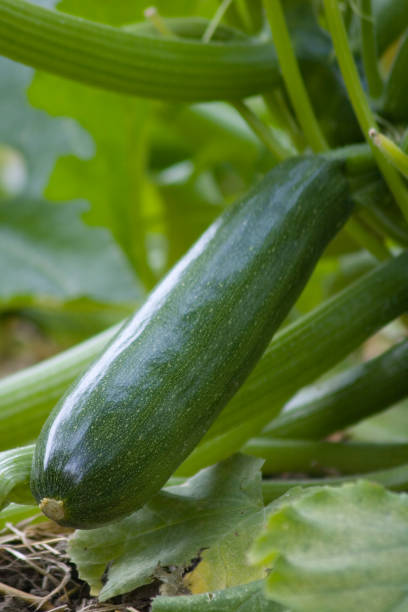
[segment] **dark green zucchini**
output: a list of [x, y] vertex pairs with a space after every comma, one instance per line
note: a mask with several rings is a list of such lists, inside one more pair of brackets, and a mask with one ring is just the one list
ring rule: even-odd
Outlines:
[[267, 344], [297, 298], [327, 243], [346, 220], [352, 209], [346, 180], [338, 163], [313, 157], [292, 159], [274, 168], [249, 195], [221, 215], [159, 285], [142, 308], [127, 322], [102, 355], [62, 399], [48, 419], [40, 435], [34, 456], [31, 485], [33, 493], [45, 514], [63, 524], [83, 528], [92, 528], [123, 516], [143, 505], [164, 483], [195, 446], [221, 410], [243, 382], [261, 355]]
[[306, 388], [289, 402], [286, 409], [268, 424], [262, 435], [273, 438], [311, 439], [317, 440], [349, 427], [384, 410], [408, 396], [408, 339], [395, 345], [377, 357], [349, 368], [312, 387]]

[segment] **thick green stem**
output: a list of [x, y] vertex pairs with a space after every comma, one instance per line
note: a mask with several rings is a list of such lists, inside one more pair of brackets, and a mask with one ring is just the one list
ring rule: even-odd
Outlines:
[[376, 443], [354, 442], [336, 442], [301, 440], [285, 440], [259, 437], [251, 440], [242, 448], [245, 453], [266, 459], [261, 469], [265, 475], [270, 475], [288, 472], [314, 474], [323, 474], [329, 470], [335, 470], [344, 475], [368, 472], [381, 469], [385, 469], [406, 463], [408, 455], [408, 443]]
[[256, 44], [238, 41], [220, 42], [208, 44], [192, 40], [150, 36], [136, 33], [79, 18], [60, 12], [46, 9], [23, 0], [0, 0], [0, 53], [10, 58], [36, 68], [89, 84], [122, 93], [171, 101], [193, 101], [241, 99], [259, 93], [269, 91], [279, 83], [280, 77], [276, 54], [272, 44]]
[[292, 104], [299, 123], [302, 128], [305, 135], [306, 139], [314, 152], [321, 152], [327, 150], [328, 146], [319, 125], [315, 115], [306, 89], [303, 81], [287, 27], [284, 14], [280, 0], [264, 0], [264, 4], [272, 33], [273, 39], [278, 56], [282, 74]]
[[372, 0], [361, 0], [360, 8], [361, 12], [360, 18], [362, 47], [362, 53], [364, 70], [367, 81], [369, 93], [372, 98], [379, 98], [383, 90], [383, 82], [379, 70], [373, 14], [372, 13]]
[[347, 89], [349, 96], [362, 131], [366, 139], [372, 148], [374, 156], [380, 169], [404, 216], [408, 221], [408, 192], [401, 178], [391, 165], [372, 143], [369, 134], [370, 128], [376, 128], [376, 122], [361, 84], [357, 70], [350, 48], [346, 31], [340, 9], [338, 0], [324, 0], [325, 12], [337, 58]]

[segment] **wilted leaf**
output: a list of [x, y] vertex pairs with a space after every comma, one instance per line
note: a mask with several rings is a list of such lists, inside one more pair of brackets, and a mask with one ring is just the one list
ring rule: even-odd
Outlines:
[[408, 495], [391, 493], [375, 484], [362, 481], [355, 484], [347, 484], [338, 488], [318, 487], [282, 499], [269, 519], [266, 531], [262, 533], [251, 552], [252, 562], [273, 568], [266, 581], [266, 593], [271, 599], [289, 607], [291, 611], [308, 612], [324, 611], [329, 612], [360, 612], [365, 609], [374, 612], [406, 611], [408, 603]]

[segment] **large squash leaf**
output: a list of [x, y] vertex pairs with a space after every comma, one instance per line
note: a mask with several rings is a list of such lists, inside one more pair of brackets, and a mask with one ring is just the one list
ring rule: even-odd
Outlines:
[[392, 612], [407, 610], [408, 602], [408, 499], [406, 494], [391, 493], [378, 485], [362, 481], [337, 488], [317, 487], [301, 493], [282, 498], [269, 518], [267, 527], [253, 547], [251, 555], [252, 561], [272, 569], [266, 581], [266, 593], [271, 599], [289, 607], [292, 612], [314, 612], [321, 610], [327, 612], [359, 612], [364, 609], [373, 612]]

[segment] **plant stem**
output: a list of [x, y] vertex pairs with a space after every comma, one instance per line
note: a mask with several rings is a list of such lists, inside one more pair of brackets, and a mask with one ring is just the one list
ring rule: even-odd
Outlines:
[[373, 155], [373, 153], [369, 145], [365, 143], [357, 143], [329, 150], [324, 154], [326, 158], [333, 159], [344, 160], [347, 170], [350, 175], [359, 175], [376, 167], [376, 164]]
[[326, 17], [337, 58], [347, 89], [349, 96], [364, 136], [372, 148], [375, 159], [396, 201], [408, 222], [408, 192], [400, 176], [373, 144], [369, 136], [369, 130], [376, 127], [376, 123], [361, 84], [357, 70], [350, 48], [338, 0], [324, 0]]
[[345, 229], [348, 233], [358, 244], [362, 246], [380, 261], [384, 261], [392, 257], [392, 253], [388, 249], [385, 244], [375, 232], [373, 231], [355, 214], [346, 224]]
[[41, 7], [24, 0], [0, 0], [0, 54], [33, 67], [95, 86], [125, 94], [170, 101], [199, 101], [240, 99], [269, 91], [278, 85], [280, 78], [278, 62], [273, 45], [269, 43], [254, 44], [246, 41], [206, 44], [196, 40], [164, 37], [160, 38], [139, 34]]
[[226, 11], [227, 11], [233, 0], [222, 0], [213, 17], [209, 23], [202, 37], [202, 42], [206, 43], [210, 42], [211, 39], [223, 17]]
[[144, 14], [145, 18], [150, 21], [159, 34], [169, 37], [176, 38], [174, 33], [167, 25], [165, 21], [160, 14], [155, 6], [152, 6], [145, 9]]
[[299, 123], [302, 128], [305, 135], [306, 139], [315, 153], [327, 150], [328, 146], [319, 125], [315, 115], [306, 89], [303, 81], [287, 27], [284, 14], [280, 0], [264, 0], [264, 4], [272, 33], [274, 43], [276, 48], [283, 78], [292, 104]]
[[340, 442], [282, 439], [258, 437], [250, 440], [243, 448], [243, 452], [265, 459], [265, 463], [262, 467], [263, 474], [270, 475], [288, 472], [304, 472], [311, 475], [324, 473], [325, 469], [336, 469], [342, 474], [354, 474], [389, 468], [406, 463], [408, 452], [408, 442], [394, 443]]
[[293, 152], [284, 146], [275, 135], [271, 128], [270, 128], [264, 123], [261, 120], [244, 102], [241, 101], [237, 102], [233, 102], [232, 105], [240, 114], [263, 143], [278, 161], [281, 161], [294, 154]]
[[408, 155], [401, 149], [389, 138], [373, 128], [369, 132], [370, 137], [374, 143], [383, 153], [387, 158], [404, 176], [408, 178]]
[[362, 45], [362, 55], [365, 74], [367, 81], [369, 93], [372, 98], [377, 98], [381, 96], [383, 89], [383, 82], [379, 70], [379, 66], [377, 56], [376, 40], [375, 36], [374, 23], [372, 12], [372, 0], [361, 0], [361, 14], [360, 18]]
[[269, 113], [272, 123], [284, 131], [288, 137], [290, 137], [292, 145], [297, 152], [299, 152], [304, 149], [305, 144], [304, 137], [295, 119], [284, 98], [283, 92], [281, 88], [278, 88], [273, 91], [262, 96]]

